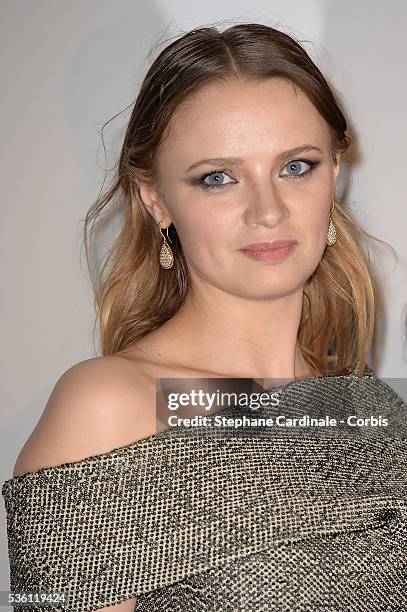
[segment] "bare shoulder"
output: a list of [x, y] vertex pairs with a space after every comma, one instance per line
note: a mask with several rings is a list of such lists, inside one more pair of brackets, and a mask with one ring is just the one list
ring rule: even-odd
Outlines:
[[141, 366], [113, 356], [91, 358], [74, 365], [64, 372], [57, 381], [53, 389], [37, 424], [18, 455], [12, 476], [17, 476], [45, 467], [49, 467], [103, 453], [151, 435], [156, 432], [154, 395], [151, 381]]

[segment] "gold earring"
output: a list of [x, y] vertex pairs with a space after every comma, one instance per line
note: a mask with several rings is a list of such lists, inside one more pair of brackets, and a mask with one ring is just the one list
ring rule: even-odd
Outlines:
[[332, 246], [336, 243], [337, 237], [336, 229], [331, 216], [333, 212], [336, 203], [333, 199], [329, 219], [329, 224], [326, 242], [328, 246]]
[[[173, 266], [174, 260], [173, 254], [171, 249], [167, 242], [165, 237], [161, 229], [161, 221], [158, 222], [160, 232], [163, 239], [163, 243], [160, 250], [160, 255], [159, 259], [161, 266], [165, 269], [169, 269]], [[169, 241], [171, 241], [168, 235], [168, 226], [167, 229], [167, 236]]]

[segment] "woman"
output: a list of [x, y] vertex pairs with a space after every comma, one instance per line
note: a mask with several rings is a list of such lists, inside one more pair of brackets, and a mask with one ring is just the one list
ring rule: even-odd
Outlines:
[[[277, 387], [283, 409], [297, 415], [368, 411], [398, 418], [401, 432], [406, 404], [365, 365], [373, 335], [374, 285], [362, 241], [367, 236], [334, 195], [341, 159], [350, 144], [346, 121], [325, 79], [301, 46], [286, 34], [261, 24], [242, 24], [220, 32], [213, 27], [196, 29], [167, 45], [150, 68], [133, 107], [113, 185], [88, 212], [85, 227], [87, 254], [90, 223], [119, 198], [124, 211], [123, 228], [95, 285], [103, 356], [76, 364], [60, 377], [37, 426], [19, 454], [12, 478], [2, 484], [7, 511], [12, 591], [62, 592], [68, 595], [67, 610], [247, 610], [402, 610], [407, 603], [403, 588], [407, 577], [403, 551], [407, 533], [405, 512], [407, 449], [404, 436], [375, 438], [359, 430], [359, 436], [297, 436], [290, 432], [273, 435], [265, 428], [241, 435], [226, 429], [214, 436], [205, 428], [156, 431], [156, 379], [168, 378], [249, 379], [252, 389], [266, 389], [265, 379], [290, 381]], [[234, 416], [241, 410], [231, 407], [225, 413]], [[260, 414], [273, 413], [266, 405]], [[54, 599], [53, 609], [63, 609]]]

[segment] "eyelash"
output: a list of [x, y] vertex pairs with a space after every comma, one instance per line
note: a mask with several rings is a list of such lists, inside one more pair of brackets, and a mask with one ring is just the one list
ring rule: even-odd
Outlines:
[[[300, 175], [295, 176], [291, 175], [285, 175], [294, 180], [302, 179], [311, 174], [315, 168], [319, 165], [320, 161], [313, 159], [295, 159], [286, 163], [284, 167], [294, 162], [302, 162], [307, 163], [310, 167], [310, 169]], [[216, 170], [206, 173], [200, 177], [199, 182], [204, 189], [220, 189], [232, 184], [234, 183], [229, 183], [217, 185], [209, 185], [203, 181], [208, 177], [214, 174], [223, 173], [227, 174], [229, 170], [225, 169]]]

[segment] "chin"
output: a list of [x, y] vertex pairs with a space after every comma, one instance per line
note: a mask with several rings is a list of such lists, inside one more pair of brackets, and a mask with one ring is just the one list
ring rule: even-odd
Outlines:
[[261, 283], [251, 281], [238, 288], [236, 294], [243, 298], [255, 300], [264, 300], [281, 298], [292, 295], [303, 290], [306, 281], [303, 278], [299, 279], [294, 279], [290, 282], [286, 279], [281, 279], [281, 283], [276, 281], [268, 283], [262, 280]]

